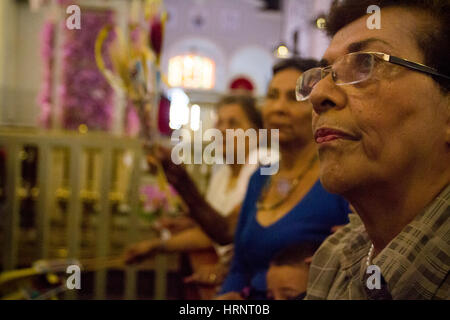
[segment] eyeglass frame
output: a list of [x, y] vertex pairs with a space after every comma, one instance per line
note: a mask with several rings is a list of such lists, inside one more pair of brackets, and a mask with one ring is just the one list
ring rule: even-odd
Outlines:
[[[450, 76], [445, 75], [440, 73], [435, 69], [420, 63], [414, 62], [408, 60], [384, 53], [380, 52], [366, 52], [362, 51], [360, 52], [352, 52], [340, 57], [340, 59], [348, 55], [359, 54], [369, 54], [376, 58], [381, 59], [382, 61], [402, 66], [407, 68], [411, 70], [421, 72], [428, 75], [432, 75], [444, 78], [445, 79], [450, 80]], [[304, 98], [300, 98], [299, 90], [300, 91], [301, 80], [305, 74], [309, 71], [316, 69], [321, 69], [321, 75], [324, 74], [324, 71], [332, 70], [333, 64], [325, 67], [318, 67], [310, 69], [304, 72], [297, 80], [295, 92], [297, 101], [304, 101], [308, 100], [315, 86], [328, 75], [329, 72], [326, 72], [326, 75], [322, 77], [314, 86], [308, 96]], [[367, 78], [350, 82], [342, 83], [334, 83], [337, 85], [346, 85], [360, 83], [369, 79], [371, 76], [374, 66], [372, 66], [371, 72]]]

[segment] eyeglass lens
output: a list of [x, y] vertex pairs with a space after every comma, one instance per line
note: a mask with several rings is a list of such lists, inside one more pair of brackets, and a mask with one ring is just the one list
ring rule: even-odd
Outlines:
[[297, 96], [298, 100], [306, 100], [309, 96], [317, 83], [331, 72], [332, 72], [333, 80], [337, 85], [350, 84], [361, 82], [369, 78], [373, 69], [374, 63], [374, 56], [368, 53], [351, 53], [353, 54], [348, 54], [337, 60], [333, 65], [331, 70], [326, 70], [322, 72], [323, 68], [316, 68], [306, 71], [299, 79], [297, 85]]

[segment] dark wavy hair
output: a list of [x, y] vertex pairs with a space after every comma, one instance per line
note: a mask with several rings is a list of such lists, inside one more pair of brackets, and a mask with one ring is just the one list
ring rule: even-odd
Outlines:
[[285, 248], [280, 251], [273, 257], [271, 261], [271, 265], [276, 266], [282, 266], [286, 265], [293, 266], [299, 266], [304, 264], [304, 260], [309, 257], [312, 257], [317, 250], [320, 246], [321, 242], [306, 241], [304, 242], [296, 243], [289, 246]]
[[232, 95], [226, 95], [221, 98], [217, 104], [217, 109], [220, 109], [222, 106], [232, 104], [237, 104], [241, 106], [241, 108], [246, 115], [249, 120], [255, 125], [255, 129], [260, 129], [263, 127], [263, 123], [261, 114], [256, 106], [256, 99], [249, 95], [230, 94]]
[[312, 59], [294, 58], [289, 58], [280, 60], [273, 66], [272, 70], [274, 75], [281, 71], [288, 69], [295, 69], [303, 73], [304, 72], [310, 69], [318, 66], [318, 61]]
[[[389, 7], [401, 7], [411, 9], [417, 9], [430, 14], [431, 19], [413, 31], [419, 48], [422, 48], [425, 58], [425, 64], [436, 69], [441, 73], [450, 76], [450, 0], [340, 0], [342, 1], [334, 0], [332, 4], [327, 18], [326, 27], [327, 34], [332, 37], [341, 29], [362, 16], [366, 15], [367, 9], [370, 5], [376, 5], [382, 9]], [[433, 78], [440, 86], [444, 93], [450, 93], [450, 81], [441, 77], [433, 76]]]

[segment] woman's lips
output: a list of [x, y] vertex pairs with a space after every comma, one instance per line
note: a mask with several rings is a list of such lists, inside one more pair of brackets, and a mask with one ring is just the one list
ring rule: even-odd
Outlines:
[[331, 128], [321, 128], [316, 130], [314, 135], [316, 143], [319, 144], [331, 141], [338, 139], [352, 140], [356, 140], [358, 139], [354, 136], [350, 134], [340, 130]]
[[316, 139], [316, 143], [320, 144], [321, 143], [330, 141], [340, 138], [338, 135], [326, 135], [328, 136], [321, 137], [317, 137]]

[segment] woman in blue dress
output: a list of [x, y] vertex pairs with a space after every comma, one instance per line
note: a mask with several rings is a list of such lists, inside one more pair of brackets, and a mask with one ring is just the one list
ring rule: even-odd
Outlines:
[[325, 192], [319, 180], [319, 167], [311, 124], [312, 107], [309, 101], [300, 102], [296, 101], [295, 89], [296, 81], [303, 72], [315, 66], [315, 60], [288, 59], [281, 62], [273, 68], [274, 74], [269, 86], [265, 104], [262, 110], [265, 128], [279, 130], [279, 148], [280, 154], [279, 171], [273, 175], [261, 175], [260, 169], [252, 176], [242, 208], [234, 239], [235, 251], [230, 271], [221, 289], [219, 299], [242, 299], [245, 291], [250, 299], [266, 298], [266, 273], [272, 258], [281, 250], [295, 243], [306, 241], [323, 241], [330, 233], [333, 226], [347, 224], [349, 211], [348, 204], [342, 197]]

